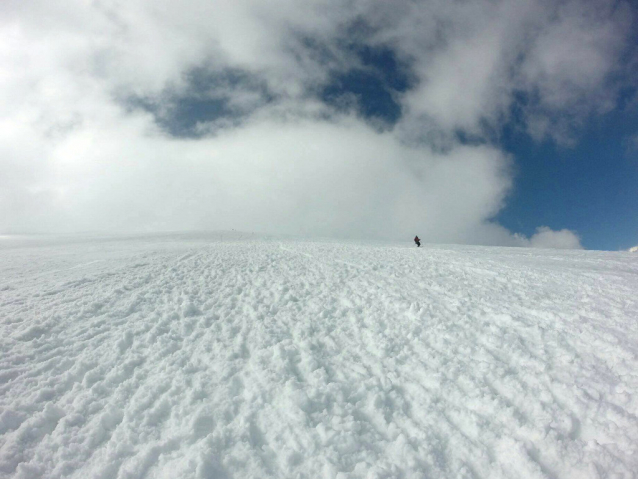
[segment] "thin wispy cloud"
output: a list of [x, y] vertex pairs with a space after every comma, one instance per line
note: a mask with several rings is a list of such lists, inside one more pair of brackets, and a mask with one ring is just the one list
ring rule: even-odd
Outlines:
[[583, 120], [613, 108], [619, 91], [628, 80], [623, 61], [629, 53], [633, 14], [628, 2], [578, 1], [423, 2], [323, 1], [190, 1], [3, 2], [0, 11], [0, 228], [5, 231], [145, 230], [232, 228], [300, 234], [399, 238], [417, 232], [427, 241], [530, 244], [493, 222], [512, 186], [512, 161], [495, 140], [516, 106], [518, 126], [537, 139], [572, 143]]

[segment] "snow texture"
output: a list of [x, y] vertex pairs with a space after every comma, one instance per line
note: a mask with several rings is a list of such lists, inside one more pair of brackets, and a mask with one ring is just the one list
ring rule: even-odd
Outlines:
[[456, 246], [415, 248], [412, 244], [292, 241], [222, 234], [198, 237], [183, 236], [48, 242], [0, 239], [0, 477], [5, 478], [380, 478], [634, 478], [638, 469], [638, 257], [627, 252], [568, 251]]

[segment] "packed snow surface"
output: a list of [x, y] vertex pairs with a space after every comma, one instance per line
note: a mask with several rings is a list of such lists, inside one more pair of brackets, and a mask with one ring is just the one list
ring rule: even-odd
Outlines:
[[199, 237], [158, 237], [50, 242], [0, 238], [0, 478], [365, 478], [634, 478], [638, 468], [638, 257], [627, 252], [560, 251], [483, 247], [296, 241], [223, 234]]

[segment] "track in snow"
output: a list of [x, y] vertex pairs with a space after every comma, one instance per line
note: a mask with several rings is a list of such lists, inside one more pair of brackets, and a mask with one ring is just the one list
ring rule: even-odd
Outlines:
[[638, 257], [624, 253], [570, 252], [452, 246], [412, 248], [396, 245], [260, 240], [214, 241], [206, 238], [153, 238], [52, 244], [0, 249], [0, 477], [92, 478], [399, 477], [464, 478], [532, 477], [634, 477], [638, 467]]

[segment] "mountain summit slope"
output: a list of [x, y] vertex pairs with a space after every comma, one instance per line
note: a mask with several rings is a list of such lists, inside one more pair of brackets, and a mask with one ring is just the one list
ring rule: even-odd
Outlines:
[[156, 237], [15, 245], [0, 250], [0, 477], [46, 478], [318, 478], [428, 477], [433, 478], [557, 478], [634, 477], [638, 464], [638, 257], [627, 253], [477, 247], [292, 241], [244, 239], [237, 237]]

